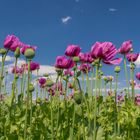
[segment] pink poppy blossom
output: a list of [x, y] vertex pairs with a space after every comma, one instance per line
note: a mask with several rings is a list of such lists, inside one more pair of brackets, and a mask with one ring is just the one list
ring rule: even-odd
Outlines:
[[140, 94], [135, 94], [135, 103], [136, 105], [140, 105]]
[[129, 53], [132, 48], [132, 41], [128, 40], [128, 41], [123, 42], [121, 46], [118, 51], [120, 54], [125, 54]]
[[130, 53], [132, 54], [127, 54], [127, 56], [126, 57], [129, 62], [135, 62], [137, 59], [139, 55], [140, 54], [134, 54]]
[[12, 51], [15, 51], [17, 47], [21, 47], [22, 43], [20, 42], [19, 38], [14, 35], [8, 35], [4, 41], [4, 48], [8, 49]]
[[55, 64], [56, 69], [57, 68], [64, 69], [68, 69], [72, 68], [75, 64], [73, 60], [72, 59], [68, 59], [64, 56], [57, 56]]
[[88, 64], [84, 63], [85, 64], [81, 64], [79, 68], [79, 70], [80, 70], [85, 73], [89, 72], [91, 68], [92, 67]]
[[92, 63], [94, 59], [91, 57], [91, 53], [81, 53], [83, 52], [79, 53], [79, 57], [81, 62], [90, 63]]
[[72, 75], [74, 75], [74, 71], [73, 71], [69, 69], [68, 69], [64, 71], [64, 75], [74, 76]]
[[44, 85], [45, 85], [46, 81], [46, 80], [47, 79], [42, 77], [38, 79], [38, 81], [41, 87]]
[[[31, 61], [30, 64], [30, 71], [32, 71], [36, 70], [40, 67], [39, 63], [38, 63]], [[28, 70], [28, 64], [26, 64], [26, 70]]]
[[139, 71], [136, 75], [136, 77], [139, 81], [140, 79], [140, 73]]
[[21, 67], [15, 67], [17, 68], [13, 67], [12, 68], [11, 72], [14, 74], [15, 73], [21, 75], [22, 75], [24, 71], [23, 67], [19, 68]]
[[91, 55], [93, 59], [98, 59], [102, 60], [105, 64], [116, 65], [121, 63], [122, 59], [123, 58], [115, 58], [113, 57], [117, 54], [117, 50], [115, 46], [110, 42], [106, 42], [100, 43], [102, 42], [97, 42], [92, 46], [91, 51]]
[[69, 45], [66, 50], [65, 53], [66, 56], [75, 57], [73, 56], [78, 56], [81, 50], [81, 48], [77, 45]]

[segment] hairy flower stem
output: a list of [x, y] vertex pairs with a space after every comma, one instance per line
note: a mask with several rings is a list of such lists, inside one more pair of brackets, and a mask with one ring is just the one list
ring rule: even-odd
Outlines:
[[82, 71], [82, 90], [84, 93], [84, 73]]
[[[133, 66], [130, 70], [131, 80], [132, 86], [131, 84], [132, 97], [132, 101], [135, 102], [135, 92], [134, 85], [135, 87], [134, 82], [134, 69]], [[131, 64], [132, 65], [133, 65], [132, 61]]]
[[28, 78], [27, 89], [27, 93], [26, 106], [25, 120], [24, 136], [24, 139], [26, 140], [27, 136], [27, 125], [28, 117], [29, 103], [30, 94], [29, 90], [30, 80], [30, 64], [31, 60], [28, 60]]
[[126, 63], [126, 55], [124, 55], [124, 65], [125, 75], [127, 88], [128, 91], [126, 92], [128, 93], [127, 97], [130, 98], [129, 85], [128, 76]]
[[94, 136], [93, 140], [96, 140], [96, 128], [97, 130], [96, 125], [96, 121], [97, 107], [97, 98], [98, 90], [97, 92], [98, 86], [97, 82], [98, 84], [98, 78], [99, 70], [100, 60], [96, 65], [96, 76], [95, 89], [95, 98], [94, 102], [95, 100], [94, 105]]
[[117, 124], [118, 116], [117, 112], [118, 114], [117, 109], [117, 95], [118, 81], [118, 73], [116, 73], [116, 77], [115, 86], [115, 105], [114, 112], [115, 110], [114, 117], [114, 121], [115, 119], [114, 124], [114, 130], [116, 136], [117, 134]]
[[1, 69], [0, 74], [0, 95], [2, 92], [2, 85], [3, 81], [4, 77], [3, 79], [4, 67], [5, 61], [7, 54], [9, 51], [9, 49], [7, 50], [5, 55], [2, 55]]
[[[38, 83], [37, 81], [36, 92], [36, 102], [38, 98]], [[38, 69], [37, 69], [37, 80], [39, 76], [38, 72], [40, 70]], [[37, 102], [36, 103], [37, 105]]]

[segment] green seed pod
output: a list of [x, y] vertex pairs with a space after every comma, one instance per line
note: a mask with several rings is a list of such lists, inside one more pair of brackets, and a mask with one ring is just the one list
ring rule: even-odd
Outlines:
[[73, 97], [75, 101], [77, 104], [81, 104], [82, 100], [83, 100], [82, 93], [78, 90], [74, 92], [74, 96]]
[[120, 66], [116, 66], [114, 70], [116, 73], [119, 73], [121, 69]]
[[135, 69], [136, 66], [133, 62], [130, 66], [130, 69]]
[[30, 48], [26, 49], [26, 50], [24, 54], [27, 59], [32, 59], [35, 55], [35, 51], [33, 49]]
[[93, 66], [95, 66], [95, 62], [93, 60], [92, 65]]
[[73, 61], [75, 62], [79, 62], [80, 60], [81, 59], [77, 56], [75, 57], [73, 57]]
[[0, 53], [1, 55], [5, 55], [6, 53], [6, 49], [2, 48], [0, 48]]
[[62, 75], [62, 70], [58, 68], [56, 68], [55, 71], [56, 71], [58, 75]]
[[76, 75], [78, 78], [81, 74], [81, 71], [78, 71]]
[[21, 57], [20, 56], [20, 49], [21, 48], [17, 47], [14, 53], [14, 56], [17, 58]]
[[48, 77], [50, 75], [46, 73], [42, 75], [45, 77]]
[[131, 48], [130, 51], [130, 53], [133, 53], [133, 48]]
[[29, 87], [29, 92], [33, 92], [34, 91], [34, 87], [33, 84], [30, 84]]
[[67, 76], [63, 76], [63, 80], [66, 81], [68, 81], [68, 77]]
[[17, 75], [16, 73], [15, 79], [18, 79], [19, 77], [18, 73]]
[[51, 87], [54, 83], [52, 80], [48, 79], [46, 81], [46, 85], [47, 87]]

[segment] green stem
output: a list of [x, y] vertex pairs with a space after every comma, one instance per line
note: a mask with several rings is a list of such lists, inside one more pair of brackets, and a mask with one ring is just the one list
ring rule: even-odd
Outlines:
[[29, 102], [30, 94], [29, 90], [30, 80], [30, 64], [31, 60], [28, 60], [28, 79], [27, 83], [28, 81], [27, 86], [27, 93], [26, 106], [25, 120], [25, 124], [24, 135], [24, 139], [26, 140], [27, 134], [27, 124], [28, 116]]
[[130, 99], [129, 86], [128, 75], [127, 71], [126, 60], [126, 55], [124, 55], [124, 65], [125, 75], [127, 87], [128, 93], [127, 97], [128, 96]]
[[94, 110], [94, 140], [96, 140], [96, 121], [97, 107], [97, 96], [98, 92], [97, 94], [98, 90], [97, 92], [98, 87], [97, 82], [98, 84], [98, 76], [100, 61], [97, 65], [96, 63], [96, 76], [95, 89], [95, 97]]
[[2, 92], [2, 86], [3, 80], [4, 66], [6, 57], [9, 51], [9, 49], [7, 50], [5, 55], [2, 55], [2, 60], [1, 67], [0, 80], [0, 95]]

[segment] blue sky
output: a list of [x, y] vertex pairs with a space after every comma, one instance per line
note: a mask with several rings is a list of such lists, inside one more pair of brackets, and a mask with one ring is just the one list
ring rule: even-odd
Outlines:
[[[66, 47], [70, 44], [77, 44], [81, 46], [83, 52], [90, 51], [91, 45], [97, 41], [111, 41], [119, 48], [122, 42], [126, 40], [131, 39], [133, 42], [135, 52], [139, 52], [140, 40], [140, 27], [139, 29], [140, 21], [140, 7], [139, 9], [140, 1], [138, 0], [0, 0], [0, 43], [2, 47], [4, 38], [9, 34], [14, 34], [20, 38], [22, 42], [38, 46], [36, 53], [35, 61], [37, 61], [43, 64], [53, 65], [55, 61], [56, 55], [63, 55]], [[110, 67], [105, 68], [110, 70]]]
[[[39, 46], [36, 52], [36, 56], [34, 60], [39, 62], [44, 65], [53, 65], [55, 61], [56, 55], [63, 55], [66, 47], [70, 44], [77, 44], [81, 46], [83, 52], [90, 51], [91, 45], [97, 41], [111, 41], [119, 48], [122, 42], [129, 39], [133, 41], [133, 45], [135, 52], [139, 52], [140, 42], [140, 7], [139, 9], [140, 1], [138, 0], [0, 0], [0, 43], [2, 47], [3, 41], [8, 34], [14, 34], [20, 38], [22, 42], [29, 44]], [[106, 67], [102, 69], [104, 69], [106, 74], [110, 74], [113, 73], [113, 67]]]

